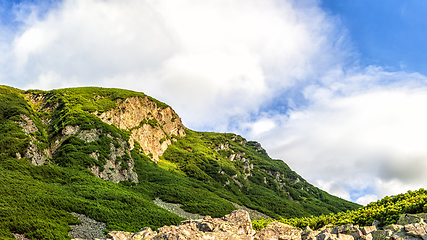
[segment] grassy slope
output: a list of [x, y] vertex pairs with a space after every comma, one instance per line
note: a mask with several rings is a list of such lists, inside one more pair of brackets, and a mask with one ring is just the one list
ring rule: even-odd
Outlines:
[[[102, 154], [109, 155], [104, 141], [114, 141], [119, 138], [127, 139], [130, 133], [104, 123], [91, 113], [106, 111], [116, 106], [116, 100], [134, 96], [145, 96], [144, 94], [119, 89], [87, 88], [59, 89], [47, 92], [34, 90], [25, 92], [0, 85], [0, 239], [14, 238], [11, 232], [22, 233], [31, 238], [38, 239], [68, 239], [69, 224], [75, 224], [78, 220], [68, 212], [76, 212], [107, 223], [108, 230], [117, 230], [136, 231], [146, 225], [154, 229], [167, 224], [175, 224], [183, 219], [154, 205], [152, 199], [159, 197], [166, 201], [181, 203], [185, 210], [218, 217], [227, 214], [236, 208], [225, 199], [256, 209], [274, 217], [292, 217], [324, 214], [357, 208], [357, 205], [332, 196], [310, 185], [288, 167], [283, 161], [272, 160], [252, 142], [245, 145], [238, 143], [242, 138], [233, 134], [203, 133], [187, 130], [187, 136], [171, 145], [157, 165], [134, 149], [131, 156], [135, 161], [135, 169], [139, 177], [139, 184], [124, 182], [117, 184], [98, 179], [86, 170], [87, 166], [104, 164], [101, 157], [98, 163], [81, 152], [97, 150]], [[18, 151], [23, 156], [30, 140], [22, 131], [18, 122], [23, 121], [19, 114], [30, 116], [40, 130], [32, 135], [38, 142], [39, 149], [43, 150], [66, 125], [81, 125], [83, 129], [99, 128], [115, 137], [111, 140], [102, 138], [98, 141], [86, 145], [72, 136], [63, 143], [59, 152], [51, 161], [59, 165], [33, 166], [24, 159], [14, 158]], [[213, 150], [220, 144], [226, 141], [235, 152], [246, 152], [245, 156], [254, 164], [253, 175], [246, 180], [242, 176], [244, 171], [241, 161], [230, 162], [227, 158], [232, 152], [223, 150], [217, 151]], [[47, 106], [56, 106], [56, 111], [46, 112], [28, 103], [24, 98], [24, 94], [43, 95], [48, 98]], [[273, 170], [282, 173], [286, 184], [285, 191], [274, 182], [272, 176], [265, 172]], [[41, 120], [48, 117], [53, 119], [49, 126], [43, 125]], [[243, 183], [243, 187], [239, 187], [230, 176], [237, 175], [236, 179]], [[164, 103], [155, 101], [158, 106], [165, 107]], [[288, 200], [289, 195], [299, 202]], [[303, 181], [293, 184], [298, 177]], [[97, 100], [96, 96], [104, 97]]]
[[[309, 184], [300, 176], [293, 171], [281, 160], [272, 160], [263, 149], [258, 149], [256, 142], [241, 143], [245, 139], [234, 134], [227, 134], [187, 131], [187, 135], [168, 148], [163, 157], [167, 160], [176, 164], [176, 171], [184, 172], [188, 176], [207, 182], [218, 190], [218, 195], [229, 200], [263, 212], [273, 217], [294, 217], [327, 214], [333, 212], [338, 212], [358, 208], [357, 204], [350, 203], [327, 193]], [[241, 161], [229, 161], [229, 155], [233, 153], [246, 153], [242, 155], [251, 162], [254, 166], [249, 177], [245, 179], [243, 175], [245, 171]], [[281, 181], [286, 185], [282, 188], [274, 181], [275, 177], [267, 173], [271, 171], [281, 173], [283, 177]], [[223, 150], [215, 151], [219, 145], [229, 143], [229, 150]], [[235, 178], [244, 185], [240, 188], [231, 177], [234, 175], [238, 176]], [[294, 200], [289, 199], [289, 194]], [[221, 170], [226, 174], [220, 174]], [[231, 184], [226, 185], [227, 181]]]
[[[39, 239], [68, 239], [69, 224], [75, 224], [79, 221], [68, 212], [78, 212], [107, 223], [108, 229], [136, 231], [142, 226], [157, 228], [166, 224], [175, 224], [183, 219], [158, 207], [151, 201], [152, 197], [140, 192], [136, 193], [128, 183], [117, 184], [99, 179], [81, 166], [61, 167], [54, 165], [33, 166], [27, 160], [13, 158], [16, 152], [20, 152], [22, 156], [30, 139], [23, 133], [20, 126], [16, 121], [23, 121], [19, 114], [31, 115], [35, 122], [40, 122], [37, 115], [24, 99], [20, 90], [6, 87], [0, 87], [0, 176], [0, 239], [14, 239], [10, 232], [23, 233], [30, 238]], [[139, 159], [140, 164], [143, 159]]]

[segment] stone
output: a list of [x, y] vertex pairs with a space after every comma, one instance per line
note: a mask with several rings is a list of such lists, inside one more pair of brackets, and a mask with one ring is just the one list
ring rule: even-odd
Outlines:
[[423, 218], [419, 216], [416, 214], [401, 214], [398, 221], [397, 222], [398, 225], [406, 225], [415, 223], [419, 223], [424, 222]]
[[353, 230], [353, 224], [347, 224], [343, 225], [336, 227], [332, 230], [332, 233], [343, 233]]
[[423, 222], [419, 223], [417, 223], [405, 225], [404, 228], [407, 233], [405, 234], [413, 237], [427, 239], [426, 227], [427, 227], [425, 223]]
[[47, 159], [44, 153], [39, 150], [37, 144], [34, 143], [35, 139], [34, 139], [30, 141], [25, 155], [23, 156], [26, 158], [34, 165], [38, 166], [39, 165], [43, 165], [46, 161]]
[[302, 240], [315, 240], [317, 239], [317, 235], [321, 234], [320, 233], [320, 231], [309, 231], [311, 232], [306, 232], [301, 234], [301, 236]]
[[71, 225], [69, 226], [73, 229], [67, 234], [70, 236], [74, 238], [75, 239], [92, 239], [97, 238], [101, 239], [105, 238], [105, 235], [104, 230], [106, 229], [106, 225], [105, 223], [99, 222], [84, 215], [76, 213], [71, 213], [71, 214], [79, 219], [81, 223], [77, 225]]
[[136, 240], [151, 239], [157, 235], [157, 232], [156, 232], [150, 229], [152, 228], [147, 227], [140, 229], [140, 232], [138, 232], [133, 235], [132, 236], [130, 240]]
[[101, 135], [102, 130], [98, 129], [91, 129], [89, 130], [84, 130], [80, 131], [77, 137], [83, 140], [88, 143], [90, 142], [97, 141], [99, 139], [100, 133]]
[[207, 215], [202, 219], [192, 220], [190, 219], [183, 221], [176, 226], [166, 226], [159, 228], [157, 232], [145, 227], [135, 234], [125, 232], [113, 231], [108, 234], [115, 240], [176, 240], [181, 239], [190, 240], [203, 239], [210, 240], [280, 240], [379, 240], [427, 240], [427, 224], [423, 221], [417, 222], [403, 226], [395, 224], [386, 226], [381, 230], [374, 226], [368, 226], [360, 227], [357, 225], [348, 224], [332, 228], [325, 226], [318, 230], [314, 231], [307, 227], [303, 230], [301, 230], [289, 225], [275, 221], [271, 223], [256, 233], [252, 228], [248, 212], [241, 210], [237, 210], [221, 218], [213, 218]]
[[25, 237], [25, 235], [21, 234], [19, 234], [13, 233], [14, 237], [19, 240], [30, 240], [30, 239]]
[[361, 227], [360, 229], [364, 235], [366, 235], [372, 232], [377, 230], [377, 227], [375, 226], [363, 226], [365, 227]]
[[400, 231], [398, 230], [403, 229], [403, 226], [395, 224], [392, 224], [390, 225], [385, 226], [384, 225], [383, 230], [389, 230], [393, 232]]
[[165, 226], [158, 229], [158, 234], [154, 236], [154, 234], [146, 230], [147, 237], [141, 238], [139, 239], [151, 239], [155, 240], [166, 239], [224, 239], [252, 239], [255, 232], [252, 227], [248, 212], [241, 210], [236, 210], [222, 218], [212, 218], [207, 215], [204, 219], [194, 220], [187, 220], [183, 221], [177, 226]]
[[378, 220], [374, 220], [372, 224], [372, 226], [374, 226], [378, 228], [380, 227], [378, 226], [382, 223]]
[[[30, 141], [28, 147], [24, 156], [26, 158], [34, 165], [43, 165], [47, 160], [47, 156], [49, 156], [49, 154], [45, 154], [45, 153], [39, 150], [37, 145], [38, 141], [32, 134], [38, 131], [39, 131], [37, 127], [33, 121], [29, 116], [22, 114], [20, 114], [21, 118], [25, 121], [17, 121], [17, 123], [21, 126], [23, 131], [30, 139]], [[16, 153], [16, 158], [22, 158], [22, 157], [20, 153]]]
[[332, 233], [324, 232], [322, 233], [321, 233], [318, 235], [316, 237], [317, 240], [323, 240], [336, 239], [336, 235], [330, 234]]
[[354, 240], [354, 237], [351, 235], [347, 234], [343, 234], [339, 233], [336, 239], [343, 240]]
[[129, 232], [119, 231], [110, 231], [108, 234], [109, 237], [113, 238], [113, 240], [131, 240], [131, 239], [134, 234]]
[[361, 239], [366, 240], [372, 240], [373, 238], [371, 233], [367, 233], [369, 234], [363, 235], [362, 234]]
[[292, 226], [274, 221], [268, 225], [263, 229], [256, 233], [254, 237], [254, 240], [258, 240], [269, 239], [274, 240], [278, 239], [285, 240], [301, 240], [301, 230], [298, 229]]
[[21, 118], [26, 122], [19, 121], [21, 122], [18, 122], [22, 128], [25, 134], [29, 135], [31, 133], [37, 132], [38, 130], [37, 126], [35, 124], [32, 119], [28, 116], [23, 114], [20, 114]]
[[376, 231], [375, 231], [371, 233], [372, 235], [373, 240], [387, 240], [391, 238], [392, 232], [388, 230], [378, 230]]

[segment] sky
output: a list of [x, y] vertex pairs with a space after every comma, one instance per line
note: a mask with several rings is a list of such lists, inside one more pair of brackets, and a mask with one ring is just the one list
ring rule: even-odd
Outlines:
[[427, 186], [427, 115], [427, 30], [427, 1], [383, 0], [374, 1], [324, 0], [103, 0], [0, 0], [0, 84], [23, 89], [49, 89], [83, 86], [117, 87], [143, 92], [172, 106], [188, 128], [200, 131], [234, 132], [248, 139], [260, 142], [272, 158], [284, 160], [291, 168], [312, 184], [342, 198], [362, 204]]

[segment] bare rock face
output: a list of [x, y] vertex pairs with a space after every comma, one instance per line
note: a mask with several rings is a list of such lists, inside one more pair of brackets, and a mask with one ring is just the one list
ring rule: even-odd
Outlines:
[[[41, 165], [45, 163], [47, 159], [47, 156], [49, 156], [49, 151], [43, 152], [38, 149], [37, 142], [38, 142], [36, 138], [31, 134], [39, 131], [37, 127], [31, 118], [26, 115], [22, 114], [20, 114], [20, 115], [24, 121], [22, 121], [18, 122], [22, 128], [25, 134], [29, 136], [30, 140], [29, 145], [26, 152], [24, 156], [26, 158], [34, 165]], [[21, 158], [22, 157], [18, 152], [17, 154], [17, 158]]]
[[163, 108], [157, 107], [157, 104], [147, 98], [136, 97], [132, 97], [122, 101], [117, 101], [118, 107], [102, 114], [98, 115], [101, 120], [108, 124], [113, 124], [119, 128], [129, 130], [131, 131], [130, 143], [132, 149], [134, 146], [134, 141], [138, 141], [144, 152], [154, 160], [158, 162], [158, 157], [162, 155], [167, 148], [171, 143], [172, 136], [185, 137], [185, 128], [177, 114], [169, 107]]
[[[103, 179], [115, 182], [127, 180], [134, 182], [138, 182], [138, 176], [133, 170], [134, 166], [134, 162], [129, 151], [135, 147], [137, 141], [141, 147], [143, 152], [154, 161], [158, 161], [159, 157], [165, 152], [168, 147], [176, 138], [185, 136], [185, 128], [177, 114], [169, 107], [158, 107], [156, 103], [147, 97], [131, 97], [124, 100], [117, 100], [115, 108], [103, 113], [94, 112], [94, 114], [107, 124], [113, 124], [118, 128], [127, 130], [131, 132], [129, 142], [114, 137], [114, 142], [119, 142], [120, 146], [111, 144], [110, 149], [111, 153], [103, 167], [93, 166], [88, 169], [96, 176]], [[23, 121], [18, 122], [22, 127], [24, 132], [30, 137], [30, 144], [24, 157], [21, 152], [16, 154], [17, 158], [27, 157], [34, 165], [39, 165], [43, 164], [50, 158], [56, 154], [64, 141], [69, 137], [74, 135], [88, 143], [98, 140], [103, 129], [98, 129], [82, 130], [80, 125], [71, 126], [71, 125], [66, 126], [51, 139], [49, 147], [43, 151], [38, 150], [37, 139], [31, 135], [39, 130], [29, 116], [22, 115]], [[25, 96], [29, 102], [34, 105], [37, 110], [42, 110], [49, 113], [53, 113], [58, 107], [60, 103], [53, 103], [48, 101], [49, 97], [41, 94], [29, 95]], [[89, 154], [89, 156], [97, 160], [100, 155], [96, 151]], [[50, 124], [51, 120], [47, 117], [39, 119], [46, 124]], [[126, 162], [120, 160], [120, 158], [126, 158]], [[102, 98], [97, 95], [96, 99]], [[113, 138], [107, 134], [108, 137]]]
[[[121, 165], [116, 163], [116, 159], [125, 155], [131, 156], [129, 148], [128, 143], [120, 139], [116, 139], [120, 146], [116, 147], [113, 143], [110, 143], [110, 153], [109, 158], [104, 166], [104, 170], [101, 171], [99, 166], [93, 166], [88, 169], [97, 177], [117, 183], [123, 181], [128, 180], [132, 182], [138, 182], [138, 178], [137, 174], [133, 171], [134, 165], [134, 160], [130, 157], [129, 161], [125, 164], [127, 165], [127, 169], [122, 169]], [[79, 132], [76, 136], [81, 139], [88, 143], [98, 140], [100, 135], [103, 131], [100, 129], [93, 129], [89, 130], [84, 130]], [[100, 153], [94, 152], [89, 155], [97, 161]], [[111, 136], [107, 135], [108, 137], [112, 138]]]
[[50, 148], [49, 150], [51, 155], [55, 154], [55, 153], [61, 145], [64, 140], [70, 136], [75, 134], [80, 131], [80, 126], [75, 126], [67, 125], [61, 132], [50, 144]]

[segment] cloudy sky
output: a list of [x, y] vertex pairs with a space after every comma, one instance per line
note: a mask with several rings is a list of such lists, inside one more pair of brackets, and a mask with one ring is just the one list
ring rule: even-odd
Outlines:
[[259, 141], [273, 158], [281, 159], [311, 183], [337, 196], [363, 204], [384, 197], [427, 186], [427, 118], [427, 17], [427, 1], [383, 0], [374, 1], [366, 0], [190, 0], [0, 0], [0, 84], [26, 89], [48, 89], [81, 86], [119, 87], [143, 92], [171, 105], [178, 112], [186, 126], [194, 130], [238, 133], [250, 140]]

